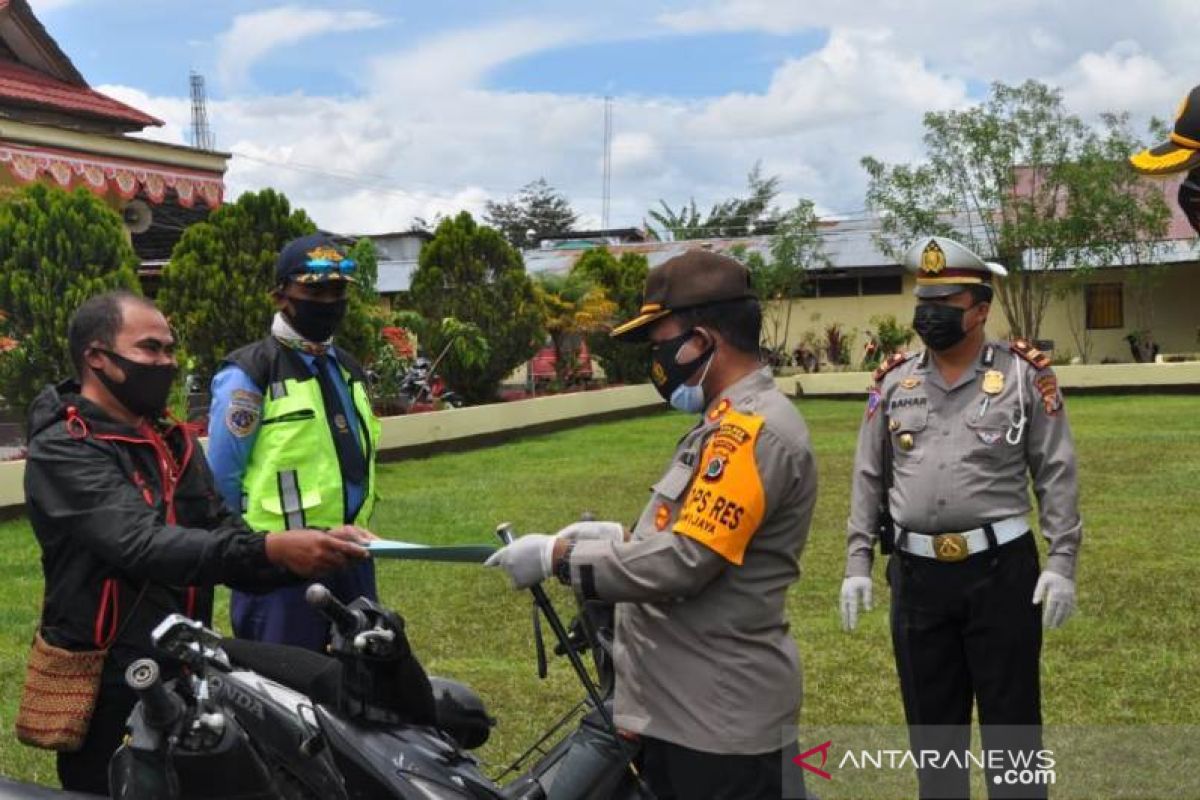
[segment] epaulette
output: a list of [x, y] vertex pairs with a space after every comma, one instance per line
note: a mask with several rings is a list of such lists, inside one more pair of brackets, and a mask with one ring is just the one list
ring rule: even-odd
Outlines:
[[1011, 352], [1027, 361], [1038, 370], [1046, 369], [1051, 366], [1051, 359], [1047, 354], [1037, 349], [1025, 339], [1016, 339], [1010, 343], [1010, 348]]
[[910, 355], [901, 351], [897, 351], [888, 357], [873, 373], [873, 381], [878, 384], [885, 375], [909, 359]]

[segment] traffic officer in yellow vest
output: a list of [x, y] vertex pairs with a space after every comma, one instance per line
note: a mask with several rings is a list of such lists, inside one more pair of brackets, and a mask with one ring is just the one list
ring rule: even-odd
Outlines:
[[[313, 234], [288, 243], [277, 258], [273, 296], [278, 309], [267, 337], [230, 354], [212, 381], [208, 458], [219, 489], [228, 506], [240, 511], [249, 528], [266, 531], [290, 528], [335, 528], [345, 524], [365, 526], [373, 511], [375, 488], [375, 457], [380, 427], [371, 409], [364, 372], [351, 355], [333, 345], [332, 337], [346, 310], [347, 294], [356, 266], [327, 234]], [[306, 604], [303, 585], [257, 595], [233, 592], [231, 610], [234, 633], [239, 637], [322, 650], [329, 636], [329, 623]], [[376, 596], [374, 565], [368, 560], [322, 579], [342, 601]]]
[[[805, 543], [816, 497], [816, 469], [807, 429], [800, 415], [759, 361], [761, 311], [744, 266], [733, 258], [693, 249], [649, 271], [641, 314], [612, 331], [619, 340], [652, 342], [652, 380], [659, 393], [675, 408], [701, 417], [680, 442], [629, 537], [619, 522], [576, 522], [553, 536], [527, 534], [494, 555], [487, 563], [504, 568], [519, 589], [555, 574], [584, 597], [618, 603], [614, 659], [616, 672], [615, 723], [641, 737], [644, 775], [659, 800], [718, 798], [780, 798], [783, 780], [782, 729], [796, 722], [801, 700], [800, 663], [785, 614], [786, 591], [799, 577], [798, 559]], [[789, 773], [801, 788], [800, 768]]]
[[[871, 607], [873, 546], [878, 538], [889, 558], [886, 575], [892, 590], [891, 625], [894, 652], [913, 749], [963, 752], [968, 746], [972, 706], [977, 703], [985, 748], [1026, 752], [1040, 749], [1041, 706], [1039, 672], [1042, 626], [1059, 627], [1075, 608], [1075, 563], [1081, 538], [1075, 452], [1063, 402], [1049, 358], [1021, 339], [1011, 343], [986, 340], [984, 330], [993, 297], [992, 279], [1007, 272], [946, 237], [923, 237], [906, 252], [904, 266], [917, 273], [914, 327], [927, 348], [919, 356], [893, 355], [876, 372], [861, 425], [853, 471], [846, 572], [840, 598], [844, 628], [855, 628], [860, 606]], [[921, 770], [922, 797], [969, 797], [967, 769]], [[1042, 570], [1030, 526], [1029, 477], [1038, 500], [1042, 536], [1050, 543]], [[989, 774], [991, 796], [1044, 797], [1044, 788], [998, 786]]]
[[1130, 157], [1130, 161], [1135, 170], [1142, 174], [1159, 177], [1166, 177], [1182, 172], [1188, 172], [1187, 176], [1180, 186], [1177, 196], [1178, 204], [1195, 231], [1200, 235], [1200, 84], [1189, 92], [1178, 108], [1174, 125], [1168, 141], [1155, 147], [1140, 152]]

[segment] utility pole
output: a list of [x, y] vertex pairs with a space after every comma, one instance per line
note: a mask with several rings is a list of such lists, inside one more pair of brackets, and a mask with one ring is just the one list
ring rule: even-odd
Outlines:
[[606, 231], [609, 227], [611, 191], [611, 161], [612, 139], [612, 97], [607, 95], [604, 99], [603, 165], [603, 175], [601, 228]]

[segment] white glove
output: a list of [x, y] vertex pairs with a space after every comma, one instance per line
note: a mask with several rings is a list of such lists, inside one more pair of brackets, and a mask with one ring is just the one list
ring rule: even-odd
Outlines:
[[619, 522], [605, 521], [581, 521], [570, 524], [558, 531], [556, 536], [573, 542], [582, 541], [610, 541], [618, 544], [626, 540], [624, 528]]
[[840, 603], [843, 630], [849, 632], [856, 628], [858, 620], [860, 602], [865, 611], [872, 610], [873, 590], [871, 577], [845, 577], [841, 588]]
[[1062, 626], [1074, 611], [1076, 601], [1075, 582], [1070, 579], [1048, 570], [1043, 570], [1037, 582], [1032, 599], [1034, 605], [1043, 604], [1043, 627], [1053, 629]]
[[514, 589], [524, 589], [544, 580], [551, 574], [553, 553], [556, 537], [543, 534], [534, 533], [521, 536], [511, 543], [491, 555], [483, 564], [488, 567], [501, 567], [507, 572]]

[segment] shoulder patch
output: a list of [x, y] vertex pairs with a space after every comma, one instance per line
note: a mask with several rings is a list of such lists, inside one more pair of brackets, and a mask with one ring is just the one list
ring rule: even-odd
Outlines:
[[1018, 339], [1010, 342], [1010, 348], [1011, 352], [1025, 360], [1039, 370], [1045, 369], [1051, 366], [1051, 361], [1049, 356], [1043, 352], [1033, 347], [1033, 345], [1026, 340], [1022, 339]]
[[875, 386], [868, 390], [868, 397], [866, 413], [867, 420], [871, 419], [878, 410], [882, 402], [882, 396], [879, 387]]
[[1054, 416], [1063, 408], [1062, 396], [1058, 388], [1056, 376], [1052, 373], [1048, 373], [1034, 378], [1034, 384], [1042, 399], [1044, 410], [1048, 416]]
[[242, 390], [235, 390], [232, 394], [225, 415], [225, 423], [227, 428], [235, 437], [244, 438], [250, 435], [258, 426], [262, 410], [262, 396], [253, 392]]
[[673, 529], [674, 533], [692, 538], [710, 548], [734, 564], [742, 564], [746, 548], [762, 521], [765, 511], [765, 493], [755, 457], [755, 445], [765, 420], [760, 416], [731, 410], [725, 414], [717, 431], [709, 438]]
[[889, 356], [873, 373], [873, 379], [875, 383], [879, 383], [886, 374], [905, 362], [910, 358], [909, 354], [898, 351]]

